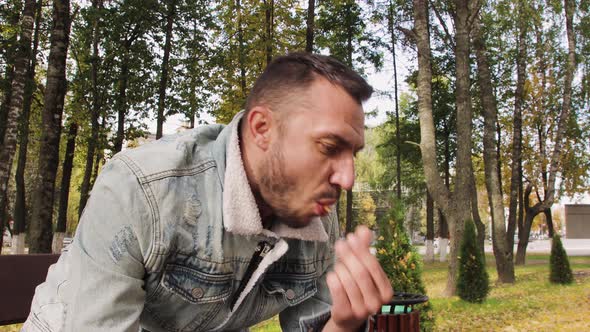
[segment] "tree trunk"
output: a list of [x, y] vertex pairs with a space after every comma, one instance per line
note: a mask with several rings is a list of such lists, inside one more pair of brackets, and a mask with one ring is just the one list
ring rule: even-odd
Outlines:
[[396, 178], [397, 176], [396, 190], [397, 198], [401, 200], [401, 143], [400, 124], [399, 113], [398, 90], [397, 72], [396, 59], [396, 52], [395, 48], [396, 44], [396, 38], [394, 30], [394, 21], [393, 4], [391, 0], [390, 0], [388, 10], [388, 26], [391, 38], [391, 46], [393, 62], [394, 88], [395, 109], [396, 129]]
[[[347, 28], [347, 53], [346, 64], [351, 68], [353, 68], [353, 58], [352, 60], [353, 52], [353, 44], [352, 46], [353, 32], [352, 27], [351, 25], [347, 25], [346, 30]], [[346, 18], [347, 23], [352, 21], [351, 17], [350, 6], [346, 6], [346, 13], [347, 19]]]
[[[439, 217], [438, 216], [439, 230], [438, 234], [439, 236], [439, 258], [440, 262], [447, 262], [448, 247], [446, 245], [450, 236], [449, 231], [447, 220], [441, 208], [437, 209]], [[440, 245], [444, 242], [444, 246]]]
[[526, 234], [530, 232], [531, 227], [526, 225], [528, 225], [532, 223], [533, 218], [529, 217], [529, 215], [525, 215], [525, 222], [524, 220], [525, 226], [521, 229], [519, 228], [519, 241], [517, 245], [517, 251], [515, 260], [515, 264], [518, 265], [524, 265], [526, 260], [526, 251], [528, 244], [528, 240], [527, 238], [526, 242], [521, 239], [521, 235], [520, 234]]
[[449, 272], [445, 294], [449, 296], [455, 295], [458, 269], [458, 261], [459, 249], [464, 230], [464, 223], [470, 216], [469, 180], [472, 167], [471, 155], [472, 143], [472, 109], [471, 105], [469, 68], [470, 28], [469, 15], [470, 17], [469, 0], [455, 0], [456, 11], [455, 22], [455, 35], [456, 45], [455, 49], [456, 71], [456, 96], [457, 114], [456, 118], [457, 124], [457, 141], [462, 143], [458, 145], [456, 166], [455, 189], [453, 196], [453, 209], [443, 210], [448, 217], [451, 240]]
[[266, 29], [265, 42], [265, 46], [266, 64], [268, 65], [272, 60], [273, 33], [274, 27], [274, 0], [264, 0], [265, 14], [265, 25]]
[[121, 66], [121, 71], [119, 79], [118, 96], [116, 103], [116, 107], [118, 114], [117, 132], [114, 143], [114, 153], [120, 152], [122, 148], [123, 142], [125, 135], [125, 130], [124, 125], [127, 112], [127, 103], [126, 92], [128, 83], [129, 65], [129, 52], [126, 47]]
[[75, 145], [78, 129], [78, 125], [75, 121], [71, 120], [68, 126], [67, 141], [65, 155], [63, 165], [63, 170], [61, 182], [60, 193], [58, 216], [56, 231], [53, 238], [52, 248], [52, 252], [59, 254], [63, 247], [63, 241], [67, 228], [67, 219], [69, 196], [70, 185], [73, 166], [73, 162], [75, 150]]
[[305, 51], [309, 53], [313, 52], [314, 33], [315, 29], [315, 0], [308, 0], [307, 22], [306, 31], [306, 46]]
[[476, 18], [473, 32], [474, 48], [476, 52], [478, 79], [483, 109], [484, 123], [483, 143], [484, 147], [484, 167], [486, 188], [488, 193], [488, 200], [492, 222], [492, 232], [493, 246], [499, 281], [505, 283], [515, 283], [513, 256], [513, 249], [507, 237], [502, 193], [498, 165], [498, 155], [496, 137], [498, 124], [497, 103], [494, 95], [489, 63], [487, 58], [485, 42], [481, 29], [481, 22]]
[[[5, 85], [1, 86], [2, 92], [4, 98], [0, 107], [0, 150], [3, 145], [6, 126], [8, 116], [11, 97], [12, 84], [14, 77], [14, 70], [15, 54], [17, 46], [17, 39], [18, 33], [13, 33], [8, 40], [8, 44], [13, 46], [5, 50]], [[18, 26], [20, 15], [16, 14], [6, 19], [6, 24], [9, 26]]]
[[[99, 54], [100, 19], [101, 15], [96, 15], [92, 22], [92, 50], [91, 71], [92, 93], [91, 128], [91, 135], [87, 143], [87, 149], [84, 175], [80, 190], [79, 217], [81, 217], [88, 198], [91, 187], [91, 179], [93, 166], [94, 156], [96, 152], [97, 142], [99, 138], [99, 124], [98, 119], [100, 114], [101, 104], [98, 88]], [[92, 5], [93, 9], [98, 13], [102, 8], [103, 4], [103, 0], [93, 0]]]
[[528, 245], [528, 240], [534, 218], [543, 211], [542, 206], [542, 202], [537, 202], [532, 208], [529, 203], [533, 185], [530, 183], [528, 183], [524, 195], [524, 209], [525, 213], [523, 222], [519, 224], [519, 231], [518, 238], [519, 240], [517, 248], [516, 263], [518, 265], [525, 265], [526, 249]]
[[424, 0], [413, 0], [415, 26], [411, 36], [415, 39], [418, 51], [418, 77], [417, 82], [418, 106], [420, 125], [420, 132], [421, 138], [420, 147], [423, 160], [425, 176], [427, 180], [428, 191], [434, 196], [439, 196], [435, 200], [439, 206], [449, 209], [450, 203], [450, 195], [438, 171], [436, 164], [435, 135], [435, 130], [432, 112], [432, 87], [431, 54], [428, 15], [428, 3]]
[[[16, 193], [13, 216], [14, 220], [14, 226], [12, 230], [12, 237], [25, 232], [26, 224], [26, 202], [25, 181], [24, 176], [27, 158], [27, 154], [29, 138], [29, 124], [32, 101], [32, 96], [36, 87], [35, 80], [35, 76], [39, 38], [39, 33], [42, 16], [42, 1], [37, 2], [34, 36], [33, 39], [33, 50], [31, 54], [30, 64], [27, 73], [27, 80], [25, 86], [25, 92], [23, 104], [23, 110], [20, 123], [20, 137], [19, 150], [17, 164], [17, 168], [15, 173]], [[24, 246], [22, 246], [23, 252], [16, 252], [20, 254], [24, 253]]]
[[65, 155], [63, 165], [63, 170], [60, 191], [60, 197], [56, 232], [66, 232], [67, 226], [67, 214], [68, 210], [69, 194], [75, 149], [75, 144], [78, 131], [78, 124], [71, 118], [68, 126], [67, 141]]
[[427, 227], [426, 236], [426, 254], [424, 260], [429, 263], [434, 262], [434, 248], [433, 244], [434, 236], [434, 202], [430, 194], [426, 190], [426, 229]]
[[[522, 176], [518, 182], [518, 214], [517, 223], [518, 229], [522, 229], [524, 224], [525, 210], [525, 200], [523, 183]], [[513, 249], [514, 245], [514, 231], [512, 235], [508, 234], [508, 239], [507, 239]], [[520, 174], [523, 174], [522, 167], [522, 163], [519, 167]], [[528, 195], [527, 198], [528, 200]]]
[[170, 55], [174, 20], [175, 20], [176, 0], [167, 1], [166, 31], [165, 38], [164, 53], [162, 62], [159, 86], [159, 93], [157, 117], [157, 125], [156, 140], [162, 137], [163, 124], [165, 120], [164, 110], [165, 110], [166, 91], [168, 82], [169, 64], [169, 59]]
[[476, 183], [474, 174], [472, 169], [470, 179], [470, 187], [471, 209], [471, 213], [472, 219], [477, 230], [477, 234], [476, 243], [481, 253], [483, 258], [485, 259], [485, 226], [482, 221], [479, 213], [478, 206], [478, 197]]
[[512, 160], [511, 171], [510, 198], [509, 209], [507, 238], [510, 250], [513, 250], [513, 239], [515, 232], [517, 214], [519, 182], [522, 178], [521, 166], [522, 154], [522, 111], [524, 100], [524, 87], [526, 76], [526, 60], [527, 46], [526, 42], [527, 26], [524, 11], [524, 0], [519, 1], [519, 23], [518, 50], [516, 62], [517, 64], [517, 81], [515, 95], [513, 122]]
[[[458, 140], [465, 143], [466, 148], [458, 149], [457, 178], [456, 186], [457, 194], [452, 197], [438, 171], [436, 162], [435, 131], [432, 110], [432, 88], [431, 55], [428, 25], [428, 3], [424, 0], [413, 0], [415, 28], [412, 36], [416, 41], [418, 52], [418, 85], [417, 90], [421, 140], [420, 145], [427, 186], [435, 201], [442, 209], [448, 219], [450, 231], [452, 237], [448, 279], [445, 294], [449, 296], [455, 294], [456, 286], [458, 261], [457, 260], [457, 251], [463, 232], [463, 223], [469, 216], [469, 203], [467, 174], [470, 160], [471, 144], [471, 111], [466, 99], [468, 91], [464, 91], [467, 82], [467, 89], [469, 84], [468, 76], [466, 81], [464, 76], [468, 74], [468, 67], [466, 62], [468, 54], [468, 33], [465, 22], [459, 21], [457, 34], [458, 38], [457, 46], [458, 50], [457, 63], [458, 72], [457, 79], [459, 87], [457, 91], [458, 119]], [[458, 3], [458, 17], [465, 12], [466, 4]]]
[[352, 212], [353, 194], [352, 189], [346, 191], [346, 225], [345, 234], [346, 234], [353, 231], [353, 227]]
[[33, 200], [34, 204], [30, 230], [30, 253], [42, 253], [51, 252], [52, 227], [55, 181], [59, 159], [59, 143], [61, 131], [61, 122], [67, 85], [66, 76], [66, 61], [70, 30], [70, 5], [69, 0], [53, 0], [53, 19], [47, 77], [44, 100], [43, 119], [43, 132], [41, 138], [39, 154], [39, 183], [34, 193]]
[[11, 86], [11, 96], [5, 125], [3, 143], [0, 147], [0, 233], [3, 233], [6, 222], [6, 212], [8, 204], [7, 191], [14, 156], [16, 149], [18, 125], [18, 120], [23, 108], [23, 102], [25, 91], [25, 83], [27, 79], [27, 69], [29, 65], [31, 50], [31, 41], [32, 35], [36, 1], [34, 0], [26, 0], [24, 6], [20, 29], [20, 35], [15, 56], [14, 65], [14, 75]]
[[[97, 146], [97, 150], [95, 156], [95, 160], [93, 164], [92, 177], [91, 175], [90, 188], [92, 188], [93, 187], [95, 182], [98, 175], [101, 164], [101, 163], [104, 159], [104, 144], [100, 144]], [[102, 122], [100, 126], [100, 130], [102, 133], [105, 129], [106, 125], [106, 117], [102, 117]], [[104, 143], [107, 140], [103, 138], [99, 141]]]
[[551, 208], [548, 208], [543, 211], [543, 212], [545, 216], [546, 223], [548, 228], [549, 237], [552, 239], [555, 233], [555, 230], [553, 222], [552, 213]]
[[242, 24], [242, 15], [241, 0], [236, 0], [237, 21], [238, 47], [238, 62], [240, 73], [240, 89], [242, 102], [245, 104], [246, 96], [246, 69], [244, 49], [243, 33]]

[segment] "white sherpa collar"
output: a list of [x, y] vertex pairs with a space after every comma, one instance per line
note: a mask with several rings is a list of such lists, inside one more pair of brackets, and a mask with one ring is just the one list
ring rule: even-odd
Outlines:
[[316, 216], [307, 226], [300, 228], [293, 228], [279, 222], [272, 226], [270, 231], [264, 229], [257, 205], [246, 175], [241, 154], [239, 138], [238, 132], [241, 115], [240, 113], [230, 124], [231, 133], [227, 147], [226, 160], [226, 168], [224, 178], [223, 203], [223, 213], [224, 227], [227, 231], [245, 236], [261, 234], [262, 233], [268, 236], [291, 238], [308, 241], [315, 241], [328, 242], [328, 236], [320, 218]]

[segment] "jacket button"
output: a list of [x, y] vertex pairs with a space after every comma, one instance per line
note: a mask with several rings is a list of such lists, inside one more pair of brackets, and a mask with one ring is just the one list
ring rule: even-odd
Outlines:
[[294, 299], [296, 295], [294, 291], [292, 289], [288, 289], [285, 294], [287, 299], [289, 300], [293, 300]]
[[192, 289], [191, 293], [194, 298], [198, 299], [202, 297], [203, 297], [204, 293], [203, 289], [199, 287], [196, 287]]

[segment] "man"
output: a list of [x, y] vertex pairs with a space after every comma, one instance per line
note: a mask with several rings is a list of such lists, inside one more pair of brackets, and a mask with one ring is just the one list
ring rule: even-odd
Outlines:
[[352, 188], [354, 179], [354, 156], [364, 145], [364, 114], [360, 103], [369, 98], [373, 90], [359, 75], [329, 57], [296, 53], [275, 59], [258, 79], [247, 101], [246, 110], [238, 114], [227, 127], [213, 124], [117, 154], [103, 169], [95, 185], [70, 248], [49, 271], [46, 282], [37, 287], [30, 315], [23, 328], [28, 331], [198, 331], [243, 329], [278, 314], [284, 331], [350, 331], [358, 329], [366, 319], [392, 297], [393, 292], [385, 274], [369, 250], [372, 234], [364, 227], [338, 241], [338, 225], [334, 209], [341, 190]]

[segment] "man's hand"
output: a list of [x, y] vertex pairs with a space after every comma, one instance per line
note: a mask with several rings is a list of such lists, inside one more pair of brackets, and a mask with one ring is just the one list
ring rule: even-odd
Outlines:
[[368, 251], [372, 240], [372, 233], [366, 226], [359, 226], [354, 233], [350, 233], [346, 236], [346, 240], [337, 240], [335, 247], [337, 261], [332, 272], [327, 275], [327, 282], [332, 298], [333, 304], [331, 312], [331, 318], [324, 330], [337, 331], [351, 331], [357, 329], [369, 316], [378, 312], [382, 305], [391, 301], [393, 291], [388, 278], [375, 257]]

